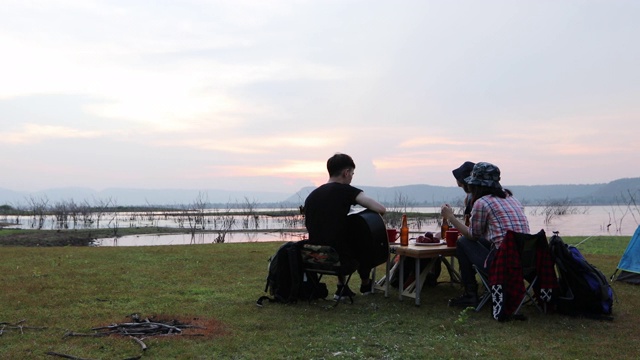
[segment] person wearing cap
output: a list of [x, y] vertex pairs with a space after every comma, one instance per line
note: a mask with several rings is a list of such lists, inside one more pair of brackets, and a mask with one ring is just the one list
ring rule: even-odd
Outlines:
[[441, 207], [441, 215], [460, 231], [462, 235], [457, 242], [456, 255], [459, 261], [461, 278], [464, 286], [464, 293], [459, 297], [449, 300], [449, 306], [477, 306], [478, 301], [476, 280], [473, 265], [487, 269], [492, 261], [494, 252], [499, 248], [508, 230], [524, 233], [529, 233], [529, 224], [522, 204], [513, 195], [511, 191], [502, 187], [500, 183], [501, 176], [499, 168], [491, 163], [479, 162], [473, 166], [472, 174], [464, 179], [470, 191], [471, 197], [471, 213], [469, 227], [456, 217], [453, 210], [447, 203]]
[[465, 179], [470, 176], [473, 169], [475, 163], [468, 161], [466, 161], [459, 167], [451, 171], [453, 175], [456, 180], [458, 187], [460, 187], [465, 191], [464, 208], [464, 217], [465, 225], [468, 226], [470, 217], [471, 209], [471, 196], [470, 191]]

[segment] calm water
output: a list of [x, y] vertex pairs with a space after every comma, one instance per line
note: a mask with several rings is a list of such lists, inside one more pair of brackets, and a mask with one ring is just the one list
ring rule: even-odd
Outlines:
[[[532, 233], [544, 229], [550, 236], [553, 231], [559, 231], [562, 236], [583, 236], [587, 238], [591, 236], [612, 235], [632, 236], [640, 221], [640, 215], [637, 210], [626, 209], [618, 206], [594, 206], [590, 207], [575, 207], [571, 214], [552, 217], [549, 223], [545, 223], [546, 218], [541, 207], [527, 207], [526, 210]], [[204, 244], [215, 243], [218, 235], [213, 233], [198, 234], [193, 238], [188, 234], [151, 235], [124, 236], [117, 239], [102, 239], [97, 242], [96, 246], [132, 246]], [[300, 232], [283, 232], [266, 231], [275, 227], [261, 227], [265, 232], [238, 232], [226, 234], [224, 243], [278, 241], [293, 241], [302, 239], [306, 236], [301, 222], [296, 222], [289, 229], [301, 229]], [[412, 234], [418, 234], [427, 231], [439, 231], [439, 226], [435, 220], [411, 228]], [[415, 208], [408, 211], [437, 212], [440, 208]], [[282, 223], [272, 225], [282, 227]]]

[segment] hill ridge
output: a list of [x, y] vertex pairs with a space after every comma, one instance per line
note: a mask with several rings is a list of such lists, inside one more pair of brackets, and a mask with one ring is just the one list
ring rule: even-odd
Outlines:
[[[91, 204], [99, 200], [111, 199], [119, 206], [165, 205], [171, 206], [192, 204], [201, 193], [209, 203], [221, 206], [247, 203], [269, 205], [301, 205], [314, 187], [304, 187], [293, 193], [258, 191], [231, 191], [216, 189], [193, 190], [189, 189], [157, 189], [111, 188], [99, 191], [84, 187], [50, 189], [34, 192], [23, 192], [0, 188], [0, 205], [6, 204], [14, 206], [25, 205], [32, 199], [45, 199], [52, 205], [57, 202], [72, 200], [77, 203], [87, 202]], [[568, 199], [572, 203], [578, 205], [599, 205], [618, 204], [633, 197], [636, 201], [640, 202], [640, 177], [616, 179], [608, 183], [594, 184], [521, 185], [506, 185], [524, 205], [536, 205], [552, 201]], [[437, 206], [445, 202], [454, 203], [463, 199], [463, 191], [455, 186], [442, 186], [423, 184], [415, 184], [390, 187], [369, 186], [353, 184], [384, 204], [405, 203], [426, 206]]]

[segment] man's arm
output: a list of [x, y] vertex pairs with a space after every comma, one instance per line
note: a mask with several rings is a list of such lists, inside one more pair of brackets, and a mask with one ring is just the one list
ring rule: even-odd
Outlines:
[[364, 194], [364, 192], [360, 192], [355, 199], [358, 204], [366, 208], [376, 212], [382, 215], [384, 215], [386, 211], [386, 208], [375, 200], [371, 198]]

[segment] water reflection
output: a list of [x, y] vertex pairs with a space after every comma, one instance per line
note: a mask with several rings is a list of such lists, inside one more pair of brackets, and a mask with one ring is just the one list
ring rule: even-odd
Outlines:
[[[93, 244], [97, 246], [149, 246], [172, 245], [214, 244], [220, 242], [219, 234], [213, 233], [198, 233], [193, 236], [190, 234], [160, 234], [138, 235], [123, 236], [118, 238], [111, 238], [99, 239]], [[231, 233], [225, 235], [224, 243], [264, 242], [277, 241], [298, 241], [306, 238], [306, 232], [273, 232], [265, 233], [251, 232], [245, 233], [241, 232]]]
[[[530, 223], [530, 228], [533, 233], [543, 229], [550, 236], [553, 231], [559, 231], [562, 236], [603, 236], [607, 235], [618, 236], [632, 236], [638, 224], [633, 214], [613, 211], [611, 207], [600, 206], [585, 208], [571, 214], [559, 216], [549, 219], [534, 208], [528, 207], [527, 215]], [[203, 234], [196, 234], [194, 238], [187, 234], [147, 235], [125, 236], [118, 239], [102, 239], [95, 245], [102, 246], [134, 246], [211, 244], [216, 243], [216, 233], [205, 233]], [[227, 233], [224, 242], [234, 243], [245, 242], [286, 241], [296, 241], [307, 237], [303, 230], [299, 232], [239, 232]], [[428, 231], [439, 231], [439, 224], [433, 220], [411, 224], [411, 231], [415, 234]], [[438, 208], [420, 208], [420, 212], [436, 212]]]
[[[201, 217], [197, 223], [192, 221], [188, 213], [178, 212], [102, 213], [61, 223], [55, 215], [46, 217], [5, 215], [0, 216], [0, 223], [11, 223], [5, 228], [35, 228], [40, 226], [46, 230], [64, 229], [109, 228], [158, 228], [167, 227], [184, 229], [186, 234], [146, 235], [125, 236], [118, 238], [101, 239], [96, 242], [96, 246], [126, 246], [202, 244], [275, 241], [296, 241], [306, 237], [303, 218], [296, 209], [288, 209], [293, 211], [283, 216], [257, 215], [239, 215], [212, 211]], [[573, 213], [550, 218], [544, 214], [544, 208], [539, 206], [529, 206], [525, 208], [532, 233], [544, 229], [549, 235], [554, 231], [559, 231], [562, 236], [597, 236], [612, 235], [632, 236], [640, 221], [640, 214], [637, 208], [623, 207], [616, 205], [606, 206], [576, 206]], [[439, 231], [439, 224], [435, 219], [410, 222], [411, 231], [415, 234], [428, 231]], [[406, 212], [435, 213], [441, 211], [439, 207], [406, 208]], [[211, 232], [196, 234], [193, 238], [188, 232], [192, 227], [198, 230], [206, 230]]]

